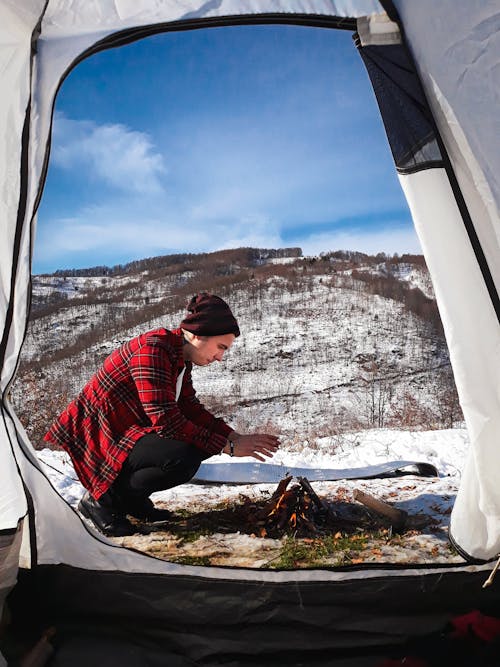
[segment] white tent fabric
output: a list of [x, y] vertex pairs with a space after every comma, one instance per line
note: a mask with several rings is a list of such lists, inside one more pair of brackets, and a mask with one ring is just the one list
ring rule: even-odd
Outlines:
[[[219, 2], [123, 0], [30, 0], [3, 1], [0, 5], [0, 156], [1, 212], [0, 315], [4, 324], [3, 343], [4, 359], [0, 382], [3, 398], [0, 428], [0, 530], [14, 528], [27, 509], [21, 477], [34, 501], [37, 562], [132, 571], [171, 572], [180, 566], [159, 562], [112, 546], [108, 541], [89, 532], [74, 512], [55, 494], [41, 471], [20, 424], [11, 413], [6, 392], [14, 374], [24, 335], [28, 310], [34, 210], [39, 196], [47, 152], [54, 98], [63, 76], [83, 54], [101, 40], [121, 30], [170, 22], [271, 13], [348, 17], [353, 18], [383, 13], [380, 4], [374, 0], [280, 2], [269, 0], [223, 0]], [[441, 168], [401, 176], [401, 182], [408, 199], [430, 269], [446, 331], [457, 383], [473, 446], [453, 516], [452, 535], [465, 552], [477, 558], [491, 558], [500, 551], [500, 487], [495, 482], [497, 458], [495, 437], [500, 428], [500, 329], [488, 290], [468, 237], [445, 170]], [[494, 281], [500, 285], [498, 149], [495, 145], [499, 90], [498, 31], [494, 34], [496, 3], [471, 2], [459, 8], [450, 0], [443, 0], [437, 9], [434, 2], [395, 1], [437, 123], [453, 164]], [[23, 541], [23, 564], [29, 565], [35, 545]], [[477, 71], [485, 52], [487, 80], [483, 81]], [[477, 105], [479, 80], [484, 104]], [[302, 578], [312, 575], [298, 572], [292, 576]], [[471, 17], [477, 17], [477, 26], [471, 28]], [[442, 38], [450, 33], [453, 45]], [[36, 49], [31, 59], [32, 37]], [[453, 30], [447, 30], [453, 17]], [[461, 58], [454, 57], [460, 47]]]
[[[455, 117], [455, 122], [449, 124], [452, 119], [443, 118], [439, 121], [440, 131], [447, 139], [447, 149], [453, 156], [454, 165], [459, 158], [471, 169], [466, 152], [462, 156], [448, 144], [448, 139], [455, 130], [463, 132], [470, 147], [470, 154], [477, 161], [484, 176], [484, 184], [490, 191], [496, 206], [496, 215], [500, 207], [500, 153], [498, 149], [498, 138], [500, 134], [500, 119], [497, 112], [500, 104], [500, 89], [498, 85], [498, 70], [500, 59], [500, 4], [496, 1], [470, 0], [466, 3], [457, 3], [452, 0], [441, 0], [438, 15], [434, 15], [435, 2], [428, 0], [413, 3], [403, 0], [394, 0], [405, 27], [405, 33], [414, 56], [422, 81], [428, 92], [430, 104], [436, 114], [439, 110], [438, 101], [433, 99], [432, 88], [437, 84]], [[499, 240], [500, 232], [497, 226], [496, 233]]]
[[[0, 131], [0, 223], [1, 247], [0, 278], [0, 313], [3, 335], [6, 339], [6, 354], [0, 377], [0, 390], [3, 395], [14, 372], [23, 335], [27, 308], [27, 293], [30, 281], [30, 257], [29, 226], [24, 226], [24, 241], [19, 274], [12, 273], [17, 262], [14, 251], [21, 184], [21, 175], [20, 171], [23, 127], [30, 91], [31, 31], [37, 21], [43, 2], [19, 8], [12, 3], [0, 4], [0, 68], [1, 76]], [[22, 484], [12, 452], [11, 443], [6, 430], [5, 417], [3, 409], [0, 424], [0, 467], [2, 478], [0, 488], [0, 529], [14, 528], [27, 510]], [[9, 320], [9, 308], [14, 283], [19, 297], [12, 326]]]
[[[469, 554], [486, 559], [498, 553], [499, 523], [498, 508], [494, 500], [498, 493], [495, 467], [490, 464], [495, 459], [500, 425], [498, 370], [500, 363], [499, 329], [497, 320], [476, 261], [470, 250], [470, 243], [456, 205], [444, 169], [440, 175], [426, 170], [409, 176], [400, 176], [400, 180], [409, 204], [430, 272], [434, 277], [437, 298], [455, 373], [456, 382], [471, 441], [471, 460], [463, 474], [459, 493], [452, 515], [452, 534], [456, 542]], [[477, 355], [478, 350], [488, 350], [487, 356]], [[433, 226], [425, 223], [430, 219], [437, 221]], [[477, 468], [482, 468], [481, 477], [477, 477]]]
[[[420, 183], [429, 177], [423, 173], [416, 177], [402, 177], [403, 184], [433, 280], [446, 334], [457, 386], [471, 441], [471, 452], [452, 515], [451, 534], [455, 542], [468, 554], [481, 559], [491, 558], [500, 552], [500, 490], [497, 477], [498, 440], [500, 431], [500, 326], [475, 259], [458, 212], [450, 213], [454, 197], [447, 191], [440, 197], [431, 183]], [[440, 133], [444, 141], [495, 284], [500, 285], [500, 8], [499, 3], [475, 1], [462, 4], [447, 0], [440, 3], [441, 15], [430, 20], [435, 4], [429, 0], [417, 3], [396, 0], [407, 38]], [[413, 193], [408, 181], [419, 181]], [[447, 201], [446, 211], [441, 207]]]

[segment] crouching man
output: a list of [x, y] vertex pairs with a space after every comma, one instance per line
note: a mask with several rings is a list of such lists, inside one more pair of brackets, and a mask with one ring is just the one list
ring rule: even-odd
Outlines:
[[64, 448], [69, 453], [78, 477], [87, 490], [79, 505], [79, 511], [107, 536], [123, 536], [136, 532], [126, 515], [148, 522], [162, 521], [168, 518], [168, 510], [157, 509], [149, 497], [154, 492], [168, 489], [187, 482], [194, 477], [202, 461], [213, 455], [223, 452], [238, 456], [251, 456], [262, 461], [277, 450], [280, 442], [276, 436], [264, 433], [240, 434], [203, 407], [196, 396], [191, 377], [192, 366], [206, 366], [221, 359], [240, 333], [238, 324], [226, 302], [214, 295], [202, 292], [192, 298], [187, 307], [188, 312], [177, 329], [169, 330], [162, 328], [144, 333], [126, 343], [111, 353], [79, 394], [56, 420], [44, 438], [47, 443]]

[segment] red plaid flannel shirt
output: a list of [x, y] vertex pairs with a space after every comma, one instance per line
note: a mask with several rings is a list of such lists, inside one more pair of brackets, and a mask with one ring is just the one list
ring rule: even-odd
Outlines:
[[[141, 335], [127, 342], [109, 356], [77, 397], [56, 420], [44, 438], [46, 442], [64, 448], [70, 455], [76, 471], [82, 483], [96, 499], [106, 491], [115, 479], [135, 442], [145, 434], [154, 432], [163, 437], [180, 440], [193, 445], [211, 455], [219, 453], [223, 448], [231, 428], [221, 419], [215, 417], [198, 401], [192, 383], [190, 362], [184, 363], [182, 352], [183, 338], [180, 329], [174, 330], [158, 329]], [[186, 366], [180, 396], [176, 402], [176, 380], [184, 365]]]

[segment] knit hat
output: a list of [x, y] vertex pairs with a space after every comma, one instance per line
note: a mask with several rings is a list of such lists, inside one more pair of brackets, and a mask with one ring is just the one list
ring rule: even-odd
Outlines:
[[180, 322], [180, 327], [198, 336], [215, 336], [231, 333], [238, 337], [240, 334], [238, 324], [227, 303], [219, 297], [206, 292], [202, 292], [192, 297], [187, 306], [189, 314]]

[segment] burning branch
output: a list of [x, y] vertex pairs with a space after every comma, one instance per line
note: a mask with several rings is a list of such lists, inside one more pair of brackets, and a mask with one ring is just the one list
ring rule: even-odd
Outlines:
[[281, 534], [288, 529], [293, 531], [295, 535], [302, 536], [317, 535], [328, 516], [328, 509], [313, 490], [309, 481], [304, 477], [298, 477], [298, 483], [288, 488], [289, 483], [294, 477], [290, 476], [282, 479], [270, 500], [256, 518], [261, 534]]

